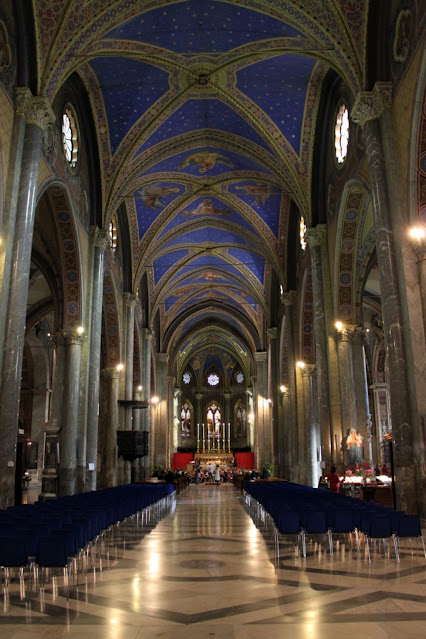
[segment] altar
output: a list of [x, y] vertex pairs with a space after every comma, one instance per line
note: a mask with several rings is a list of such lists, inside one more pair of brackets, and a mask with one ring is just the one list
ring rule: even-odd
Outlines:
[[215, 466], [217, 465], [229, 467], [233, 467], [234, 463], [234, 458], [233, 453], [229, 451], [213, 450], [208, 450], [210, 451], [198, 452], [195, 453], [194, 458], [195, 465], [205, 466], [211, 464]]

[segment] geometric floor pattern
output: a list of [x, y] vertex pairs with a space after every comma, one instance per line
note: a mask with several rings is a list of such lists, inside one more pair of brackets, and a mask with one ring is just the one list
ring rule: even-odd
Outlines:
[[0, 592], [0, 639], [155, 639], [214, 638], [221, 639], [407, 639], [426, 639], [426, 562], [421, 551], [402, 550], [400, 565], [392, 554], [385, 556], [375, 552], [371, 563], [341, 543], [332, 558], [320, 545], [309, 545], [306, 559], [300, 557], [292, 540], [282, 540], [279, 565], [275, 563], [272, 539], [254, 524], [244, 508], [241, 494], [232, 486], [194, 486], [179, 495], [171, 511], [158, 522], [153, 521], [143, 528], [129, 527], [125, 539], [103, 564], [103, 570], [80, 575], [78, 587], [71, 587], [69, 599], [59, 576], [42, 591], [35, 587], [20, 594], [19, 583], [12, 583], [7, 596]]

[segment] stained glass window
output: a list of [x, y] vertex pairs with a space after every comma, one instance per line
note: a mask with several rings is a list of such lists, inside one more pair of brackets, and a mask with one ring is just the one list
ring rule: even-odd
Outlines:
[[75, 168], [77, 163], [78, 145], [78, 140], [77, 129], [74, 115], [68, 106], [63, 112], [62, 131], [64, 152], [68, 163], [71, 168]]
[[183, 376], [183, 381], [185, 384], [189, 384], [191, 380], [191, 377], [189, 373], [184, 373]]
[[242, 372], [238, 372], [236, 376], [236, 380], [239, 384], [243, 383], [244, 379], [244, 376]]
[[348, 110], [345, 105], [341, 105], [337, 115], [335, 129], [335, 142], [336, 156], [338, 163], [343, 163], [347, 155], [349, 134], [349, 119]]
[[214, 386], [218, 385], [220, 380], [219, 381], [219, 377], [215, 374], [212, 374], [208, 376], [207, 381], [209, 385]]

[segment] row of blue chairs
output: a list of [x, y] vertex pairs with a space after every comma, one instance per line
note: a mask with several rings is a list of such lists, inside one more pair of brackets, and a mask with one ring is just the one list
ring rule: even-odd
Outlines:
[[371, 562], [370, 543], [371, 539], [381, 539], [386, 550], [386, 540], [391, 540], [394, 546], [396, 559], [400, 562], [399, 543], [401, 538], [409, 538], [412, 552], [411, 538], [421, 539], [425, 558], [426, 553], [418, 515], [408, 515], [402, 511], [397, 511], [373, 502], [368, 502], [323, 490], [286, 482], [245, 482], [244, 489], [246, 502], [257, 517], [265, 521], [265, 515], [269, 516], [273, 524], [277, 556], [279, 556], [279, 535], [296, 535], [298, 544], [304, 557], [306, 557], [306, 536], [323, 535], [327, 537], [330, 555], [333, 555], [333, 534], [346, 534], [355, 537], [358, 551], [360, 552], [361, 536], [365, 541], [369, 562]]
[[5, 589], [9, 588], [10, 568], [19, 568], [21, 588], [24, 577], [24, 569], [28, 568], [31, 577], [38, 581], [38, 567], [42, 569], [41, 585], [43, 586], [46, 568], [63, 568], [68, 593], [72, 567], [78, 581], [78, 568], [80, 560], [84, 561], [87, 570], [90, 558], [95, 571], [98, 557], [100, 571], [102, 568], [102, 551], [104, 546], [107, 553], [110, 542], [121, 542], [121, 531], [125, 533], [128, 520], [135, 520], [136, 526], [151, 518], [152, 511], [159, 517], [163, 507], [171, 503], [175, 497], [175, 491], [172, 484], [133, 484], [65, 497], [29, 505], [22, 505], [0, 510], [0, 565], [3, 569]]

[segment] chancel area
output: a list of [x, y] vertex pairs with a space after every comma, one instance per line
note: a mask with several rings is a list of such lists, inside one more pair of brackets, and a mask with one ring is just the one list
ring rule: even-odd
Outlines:
[[[183, 489], [165, 511], [129, 530], [132, 548], [123, 546], [118, 573], [126, 584], [133, 559], [159, 598], [156, 632], [170, 622], [180, 638], [184, 624], [202, 622], [208, 635], [228, 603], [219, 593], [215, 614], [201, 600], [193, 618], [189, 594], [181, 610], [163, 594], [174, 579], [223, 578], [231, 553], [254, 553], [246, 571], [232, 563], [229, 575], [275, 584], [274, 633], [286, 622], [308, 623], [300, 610], [279, 612], [287, 591], [301, 604], [289, 574], [273, 572], [268, 536], [261, 542], [242, 496], [243, 481], [264, 477], [315, 489], [336, 472], [342, 496], [426, 518], [426, 260], [426, 111], [425, 4], [419, 0], [152, 0], [0, 0], [0, 512], [75, 499], [91, 504], [89, 494], [161, 482], [167, 473], [196, 479], [197, 469], [220, 466], [221, 478]], [[266, 605], [246, 584], [234, 610], [245, 629], [228, 626], [220, 637], [251, 637]], [[193, 557], [173, 555], [170, 573], [163, 561], [172, 538], [181, 552], [190, 551], [173, 526], [196, 538]], [[354, 555], [345, 569], [341, 554], [342, 589], [350, 572], [359, 587], [370, 579], [365, 562], [359, 571]], [[311, 590], [329, 592], [325, 601], [337, 620], [330, 564]], [[84, 619], [90, 625], [106, 601], [93, 581]], [[130, 590], [117, 618], [130, 624], [134, 637], [145, 637], [142, 620], [132, 627]], [[286, 555], [287, 570], [315, 570], [311, 559]], [[421, 555], [406, 553], [410, 580], [422, 573]], [[393, 631], [371, 618], [377, 639], [393, 636]], [[397, 583], [398, 570], [384, 563], [379, 571], [384, 587], [386, 570]], [[424, 622], [425, 597], [409, 603]], [[8, 608], [8, 637], [19, 638]], [[230, 535], [229, 551], [211, 538]], [[360, 610], [370, 602], [359, 597]], [[407, 601], [418, 587], [406, 590]]]

